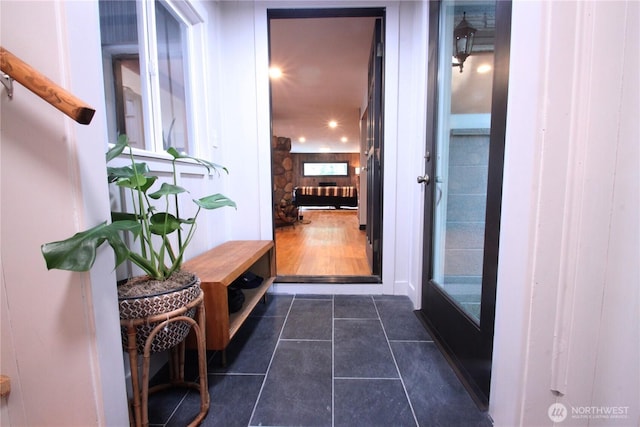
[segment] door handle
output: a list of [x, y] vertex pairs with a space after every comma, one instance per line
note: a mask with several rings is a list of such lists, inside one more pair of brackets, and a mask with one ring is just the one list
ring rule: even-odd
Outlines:
[[425, 174], [425, 175], [417, 177], [417, 183], [421, 184], [423, 183], [427, 185], [430, 183], [430, 179], [429, 175]]

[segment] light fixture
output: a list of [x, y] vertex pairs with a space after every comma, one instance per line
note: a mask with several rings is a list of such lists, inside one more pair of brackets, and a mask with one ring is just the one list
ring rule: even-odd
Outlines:
[[306, 142], [306, 138], [304, 136], [300, 136], [302, 137], [299, 137], [298, 141], [301, 143], [302, 143]]
[[460, 72], [461, 74], [463, 70], [463, 64], [466, 59], [471, 53], [476, 29], [470, 26], [466, 19], [466, 12], [463, 12], [463, 17], [460, 23], [454, 28], [453, 41], [454, 55], [458, 62], [451, 65], [455, 66], [459, 66]]
[[338, 124], [337, 123], [335, 120], [332, 120], [328, 122], [328, 126], [331, 128], [336, 128]]
[[491, 65], [487, 64], [483, 64], [479, 66], [478, 67], [476, 71], [481, 74], [485, 74], [491, 71], [492, 68]]
[[349, 139], [345, 136], [344, 136], [341, 138], [341, 142], [346, 143], [348, 140]]
[[355, 167], [355, 174], [358, 175], [360, 174], [360, 167]]
[[282, 77], [282, 72], [280, 68], [276, 67], [271, 67], [269, 70], [269, 74], [270, 78], [275, 79]]

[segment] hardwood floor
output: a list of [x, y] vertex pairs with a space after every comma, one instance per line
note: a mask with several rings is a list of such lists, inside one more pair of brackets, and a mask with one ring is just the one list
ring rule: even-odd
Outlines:
[[347, 275], [364, 276], [372, 274], [365, 253], [366, 236], [365, 231], [359, 229], [359, 222], [357, 216], [357, 210], [330, 210], [300, 209], [304, 219], [293, 226], [288, 226], [276, 228], [275, 237], [277, 275]]

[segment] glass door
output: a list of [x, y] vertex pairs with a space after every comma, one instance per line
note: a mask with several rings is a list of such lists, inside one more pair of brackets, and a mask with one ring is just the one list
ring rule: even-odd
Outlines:
[[431, 96], [429, 109], [426, 172], [432, 179], [420, 178], [429, 185], [426, 190], [422, 314], [431, 332], [448, 355], [480, 404], [488, 403], [493, 332], [504, 140], [510, 21], [510, 1], [447, 1], [432, 4], [430, 14], [430, 68], [429, 83]]

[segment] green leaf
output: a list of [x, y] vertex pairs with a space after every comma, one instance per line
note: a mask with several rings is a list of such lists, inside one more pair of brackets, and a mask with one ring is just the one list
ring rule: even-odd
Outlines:
[[109, 224], [104, 222], [88, 230], [77, 233], [70, 238], [62, 241], [47, 243], [41, 246], [41, 250], [46, 262], [48, 269], [59, 269], [73, 271], [88, 271], [95, 261], [97, 250], [106, 240], [115, 252], [117, 266], [129, 257], [129, 250], [120, 237], [120, 231], [131, 231], [136, 237], [141, 231], [141, 225], [135, 221], [120, 221]]
[[182, 187], [166, 183], [162, 183], [161, 188], [157, 191], [148, 195], [150, 197], [157, 200], [164, 196], [179, 194], [187, 191]]
[[107, 163], [117, 157], [129, 146], [128, 139], [127, 135], [121, 134], [118, 138], [117, 143], [111, 148], [107, 151], [106, 156], [106, 161]]
[[221, 169], [228, 173], [228, 169], [221, 165], [202, 159], [194, 157], [178, 152], [178, 150], [173, 147], [169, 147], [166, 151], [175, 159], [188, 159], [192, 160], [205, 167], [209, 173], [212, 170], [216, 171]]
[[160, 235], [166, 235], [171, 233], [175, 231], [180, 228], [181, 222], [173, 215], [169, 213], [164, 212], [160, 213], [157, 213], [151, 216], [150, 221], [150, 230], [153, 234]]
[[138, 221], [139, 217], [135, 214], [126, 212], [113, 212], [112, 210], [111, 214], [111, 218], [112, 222], [121, 221]]
[[150, 170], [148, 166], [144, 161], [139, 163], [135, 163], [131, 166], [113, 167], [107, 167], [107, 174], [116, 178], [129, 178], [137, 175], [150, 176]]
[[207, 196], [197, 200], [193, 200], [196, 204], [202, 208], [211, 210], [227, 206], [231, 207], [236, 208], [236, 203], [222, 194], [216, 194]]
[[147, 178], [141, 175], [134, 176], [127, 178], [120, 178], [116, 181], [116, 185], [122, 187], [136, 189], [141, 188], [148, 187]]

